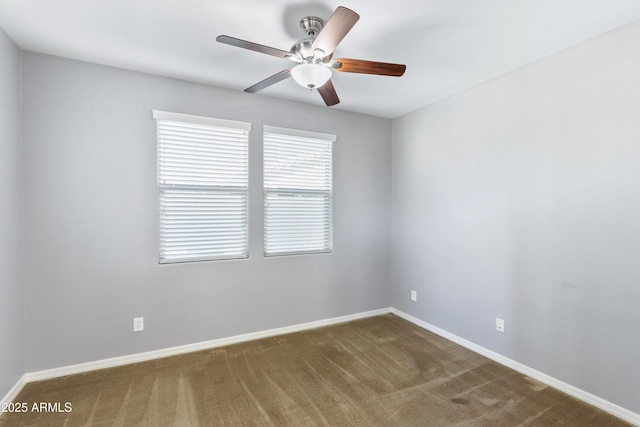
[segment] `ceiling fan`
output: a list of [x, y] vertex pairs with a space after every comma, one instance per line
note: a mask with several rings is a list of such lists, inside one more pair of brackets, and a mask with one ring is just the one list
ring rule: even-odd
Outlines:
[[300, 85], [309, 89], [317, 89], [327, 106], [337, 105], [340, 101], [331, 80], [332, 71], [392, 76], [402, 76], [406, 69], [406, 65], [344, 58], [332, 60], [332, 55], [337, 46], [360, 18], [357, 13], [340, 5], [331, 16], [326, 23], [320, 18], [313, 16], [303, 18], [300, 22], [300, 26], [305, 33], [307, 37], [296, 42], [289, 51], [282, 50], [243, 40], [225, 35], [221, 35], [216, 38], [218, 42], [290, 60], [296, 63], [293, 67], [275, 74], [246, 89], [245, 92], [254, 93], [266, 88], [291, 76]]

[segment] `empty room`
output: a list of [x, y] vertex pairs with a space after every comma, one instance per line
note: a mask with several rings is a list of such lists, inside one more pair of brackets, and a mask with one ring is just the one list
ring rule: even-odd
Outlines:
[[309, 2], [245, 0], [240, 2], [95, 0], [0, 0], [0, 426], [253, 426], [640, 426], [640, 2], [633, 0], [429, 0]]

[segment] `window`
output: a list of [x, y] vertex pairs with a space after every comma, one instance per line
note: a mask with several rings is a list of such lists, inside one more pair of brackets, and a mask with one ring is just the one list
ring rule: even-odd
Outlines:
[[263, 168], [265, 237], [264, 246], [265, 256], [331, 252], [332, 248], [332, 146], [336, 139], [334, 135], [264, 126]]
[[248, 135], [251, 124], [247, 123], [158, 111], [153, 110], [153, 116], [157, 121], [157, 172], [159, 199], [159, 263], [166, 263], [241, 258], [248, 258]]

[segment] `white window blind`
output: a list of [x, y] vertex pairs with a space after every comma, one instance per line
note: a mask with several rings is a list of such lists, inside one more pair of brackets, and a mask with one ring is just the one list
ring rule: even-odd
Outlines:
[[264, 126], [263, 145], [263, 171], [265, 226], [264, 250], [265, 256], [332, 252], [332, 147], [336, 139], [335, 135]]
[[159, 263], [166, 263], [241, 258], [248, 258], [248, 136], [251, 124], [247, 123], [158, 111], [153, 110], [153, 116], [157, 121], [159, 213]]

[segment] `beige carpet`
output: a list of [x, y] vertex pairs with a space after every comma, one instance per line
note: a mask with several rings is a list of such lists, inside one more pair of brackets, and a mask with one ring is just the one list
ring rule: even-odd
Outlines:
[[333, 326], [147, 362], [27, 384], [13, 402], [26, 403], [30, 410], [34, 402], [56, 403], [64, 411], [66, 402], [71, 403], [71, 412], [46, 412], [6, 413], [0, 417], [0, 426], [291, 426], [611, 426], [625, 426], [629, 424], [439, 337], [393, 315], [385, 315]]

